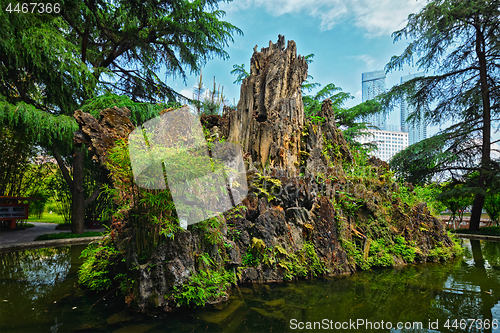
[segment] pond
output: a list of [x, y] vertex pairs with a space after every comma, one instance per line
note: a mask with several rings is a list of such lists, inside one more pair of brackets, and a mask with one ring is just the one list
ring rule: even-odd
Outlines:
[[114, 293], [97, 295], [83, 292], [77, 285], [77, 271], [83, 261], [79, 258], [83, 245], [22, 251], [0, 255], [0, 332], [7, 332], [239, 332], [304, 332], [324, 330], [370, 332], [500, 332], [500, 243], [495, 242], [463, 240], [464, 258], [441, 264], [424, 264], [362, 272], [349, 276], [270, 284], [241, 285], [233, 290], [230, 302], [205, 309], [183, 310], [167, 314], [147, 315], [128, 313], [122, 299]]

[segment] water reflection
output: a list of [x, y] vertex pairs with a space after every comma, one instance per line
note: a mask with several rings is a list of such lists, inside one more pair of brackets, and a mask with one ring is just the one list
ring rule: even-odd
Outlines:
[[[493, 329], [491, 323], [495, 320], [500, 327], [500, 272], [498, 263], [500, 256], [500, 243], [465, 240], [463, 245], [466, 249], [464, 259], [441, 264], [432, 264], [409, 266], [401, 268], [377, 270], [358, 273], [351, 276], [333, 278], [328, 280], [302, 281], [280, 285], [261, 286], [257, 285], [241, 288], [242, 296], [235, 294], [243, 303], [238, 312], [245, 312], [241, 323], [233, 322], [228, 315], [222, 322], [215, 323], [213, 319], [225, 310], [204, 311], [199, 317], [212, 325], [208, 327], [213, 331], [232, 331], [236, 325], [239, 332], [268, 331], [271, 326], [277, 332], [290, 331], [308, 332], [313, 330], [292, 329], [298, 325], [291, 325], [290, 320], [294, 318], [298, 322], [324, 323], [324, 320], [340, 323], [361, 320], [372, 323], [389, 322], [394, 326], [398, 323], [421, 323], [421, 329], [370, 329], [365, 326], [357, 329], [365, 332], [499, 332], [499, 328]], [[474, 319], [489, 322], [486, 328], [481, 324], [471, 326], [470, 320], [466, 328], [460, 327], [460, 319]]]
[[[301, 322], [339, 323], [361, 320], [373, 323], [392, 323], [393, 327], [376, 330], [358, 326], [358, 332], [500, 332], [500, 329], [486, 328], [463, 329], [452, 322], [456, 319], [480, 319], [484, 321], [500, 321], [500, 243], [477, 241], [464, 241], [465, 258], [445, 263], [416, 265], [390, 269], [381, 269], [328, 279], [303, 280], [289, 283], [242, 285], [233, 289], [230, 302], [205, 309], [181, 310], [174, 313], [149, 316], [130, 313], [123, 307], [123, 300], [117, 297], [115, 304], [107, 296], [86, 294], [76, 286], [77, 270], [82, 261], [78, 258], [83, 247], [67, 247], [19, 252], [0, 256], [0, 332], [184, 332], [307, 332], [315, 330], [293, 328], [290, 321]], [[419, 323], [423, 326], [416, 329], [396, 329], [396, 323]], [[429, 326], [434, 322], [439, 326]]]
[[84, 246], [63, 246], [65, 247], [34, 249], [4, 254], [0, 254], [0, 326], [2, 333], [10, 328], [14, 331], [40, 331], [45, 324], [52, 323], [55, 319], [51, 309], [56, 307], [57, 301], [74, 292], [73, 284], [68, 277], [74, 277], [81, 262], [79, 256]]

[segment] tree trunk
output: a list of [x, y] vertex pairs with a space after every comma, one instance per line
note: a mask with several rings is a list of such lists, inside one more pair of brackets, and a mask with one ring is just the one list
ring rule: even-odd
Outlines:
[[485, 196], [479, 193], [475, 195], [475, 197], [472, 209], [470, 221], [469, 226], [469, 230], [478, 230], [480, 226], [480, 220], [482, 212], [482, 209], [484, 204]]
[[478, 186], [480, 190], [475, 197], [470, 219], [469, 230], [478, 230], [480, 225], [480, 220], [485, 198], [485, 191], [490, 185], [490, 181], [488, 175], [488, 171], [490, 167], [491, 163], [490, 151], [491, 147], [491, 109], [487, 68], [486, 57], [484, 51], [485, 40], [481, 30], [481, 25], [476, 23], [476, 45], [475, 49], [479, 64], [480, 83], [481, 89], [481, 95], [483, 111], [482, 144], [481, 163], [479, 170], [479, 177]]
[[73, 178], [72, 201], [72, 233], [78, 234], [82, 234], [84, 229], [85, 197], [84, 199], [83, 181], [84, 159], [84, 152], [77, 147], [75, 151], [74, 159], [73, 164]]

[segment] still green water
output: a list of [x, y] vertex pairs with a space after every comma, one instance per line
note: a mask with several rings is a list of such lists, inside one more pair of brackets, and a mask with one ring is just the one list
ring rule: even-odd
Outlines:
[[464, 240], [465, 258], [442, 264], [426, 264], [362, 272], [349, 276], [274, 284], [242, 285], [234, 289], [230, 302], [214, 307], [192, 310], [182, 310], [167, 314], [147, 315], [129, 313], [123, 305], [124, 301], [113, 293], [98, 295], [85, 293], [77, 284], [77, 271], [81, 263], [79, 256], [84, 246], [72, 246], [24, 251], [0, 255], [0, 332], [247, 332], [301, 332], [318, 331], [357, 332], [500, 332], [500, 243]]

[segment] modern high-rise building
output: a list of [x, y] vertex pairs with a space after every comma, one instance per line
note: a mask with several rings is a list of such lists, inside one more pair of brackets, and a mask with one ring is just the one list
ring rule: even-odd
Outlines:
[[[420, 110], [420, 115], [419, 119], [412, 123], [407, 122], [409, 116], [416, 111], [414, 106], [408, 104], [406, 98], [403, 98], [401, 102], [401, 127], [403, 131], [408, 133], [408, 140], [409, 146], [424, 139], [426, 139], [427, 135], [427, 128], [425, 120], [423, 116], [424, 110]], [[423, 73], [416, 73], [401, 77], [401, 83], [406, 82], [414, 78], [423, 76]]]
[[[408, 146], [408, 134], [398, 126], [388, 125], [386, 115], [381, 113], [367, 118], [364, 120], [379, 128], [377, 129], [369, 129], [366, 136], [358, 138], [357, 141], [361, 143], [371, 143], [377, 145], [377, 150], [373, 151], [372, 154], [384, 161], [388, 162], [394, 155]], [[385, 92], [386, 88], [386, 76], [384, 70], [362, 73], [362, 102], [370, 100]]]
[[[385, 92], [386, 84], [385, 80], [386, 78], [385, 72], [386, 71], [382, 70], [377, 71], [362, 73], [362, 102], [368, 101]], [[380, 113], [370, 117], [365, 120], [381, 130], [385, 130], [387, 123], [385, 114]]]
[[362, 136], [357, 139], [358, 142], [362, 144], [367, 143], [372, 143], [376, 145], [378, 149], [370, 154], [379, 158], [384, 161], [388, 162], [395, 154], [404, 149], [408, 147], [408, 133], [400, 131], [378, 130], [370, 129], [367, 136]]

